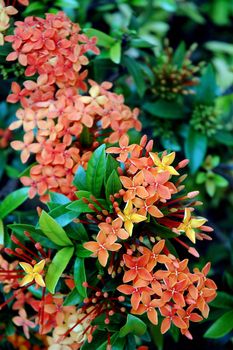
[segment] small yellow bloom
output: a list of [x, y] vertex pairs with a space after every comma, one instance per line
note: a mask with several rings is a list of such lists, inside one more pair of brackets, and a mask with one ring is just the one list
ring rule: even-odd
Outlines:
[[124, 213], [120, 212], [119, 211], [118, 216], [123, 220], [125, 229], [129, 234], [131, 237], [133, 229], [133, 224], [141, 222], [147, 219], [147, 218], [148, 217], [137, 214], [133, 209], [133, 205], [131, 200], [128, 200], [123, 212]]
[[29, 264], [24, 262], [20, 262], [19, 264], [23, 269], [26, 273], [26, 275], [22, 280], [20, 283], [20, 286], [23, 286], [27, 284], [32, 282], [34, 279], [39, 286], [44, 287], [45, 287], [45, 283], [41, 275], [41, 273], [43, 270], [45, 263], [45, 259], [44, 259], [39, 262], [36, 265], [32, 266]]
[[185, 213], [183, 221], [177, 228], [178, 231], [182, 231], [185, 232], [186, 236], [194, 243], [196, 242], [196, 237], [195, 230], [193, 229], [197, 228], [202, 227], [200, 226], [204, 225], [207, 220], [204, 218], [197, 219], [191, 218], [191, 209], [189, 208], [185, 208]]
[[157, 153], [155, 153], [149, 152], [150, 156], [152, 159], [154, 163], [158, 168], [158, 171], [161, 172], [167, 171], [172, 175], [179, 175], [179, 173], [175, 170], [176, 169], [169, 164], [172, 164], [175, 158], [175, 152], [173, 152], [169, 154], [162, 157], [162, 159], [160, 159]]

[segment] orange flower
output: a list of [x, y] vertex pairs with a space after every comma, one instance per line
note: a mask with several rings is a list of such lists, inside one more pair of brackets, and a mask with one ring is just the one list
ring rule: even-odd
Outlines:
[[106, 150], [106, 154], [107, 153], [119, 154], [119, 157], [116, 159], [122, 162], [125, 162], [127, 158], [129, 153], [134, 149], [135, 145], [130, 145], [129, 147], [129, 137], [126, 135], [122, 135], [119, 140], [119, 146], [121, 147], [111, 147]]
[[21, 159], [22, 163], [26, 163], [30, 156], [30, 153], [38, 153], [41, 149], [41, 145], [37, 143], [33, 143], [34, 137], [33, 131], [30, 131], [24, 135], [24, 141], [13, 141], [12, 140], [11, 145], [13, 149], [22, 151], [21, 154]]
[[129, 237], [129, 233], [125, 230], [122, 227], [123, 222], [119, 217], [111, 222], [111, 224], [105, 223], [100, 223], [98, 226], [101, 230], [102, 231], [108, 236], [114, 237], [115, 239], [119, 238], [123, 240], [127, 239]]
[[170, 328], [172, 323], [177, 327], [181, 329], [186, 329], [187, 327], [186, 323], [184, 321], [181, 317], [181, 316], [177, 314], [177, 309], [178, 311], [179, 307], [175, 305], [172, 307], [169, 305], [165, 305], [160, 308], [160, 312], [162, 316], [165, 316], [161, 324], [161, 333], [163, 334], [167, 332]]
[[137, 277], [143, 280], [147, 281], [151, 281], [152, 277], [150, 273], [146, 268], [147, 265], [149, 260], [149, 256], [147, 255], [143, 255], [139, 257], [133, 257], [129, 255], [125, 254], [124, 253], [123, 258], [125, 266], [129, 268], [131, 270], [125, 271], [123, 278], [123, 282], [126, 283], [133, 280]]
[[113, 237], [108, 237], [101, 231], [97, 234], [96, 241], [93, 241], [87, 242], [83, 244], [84, 248], [93, 252], [93, 256], [95, 257], [97, 256], [99, 261], [102, 266], [106, 266], [109, 255], [108, 251], [116, 251], [120, 249], [121, 248], [121, 244], [117, 243], [115, 243], [116, 239]]
[[146, 312], [148, 317], [148, 318], [152, 324], [157, 325], [158, 323], [158, 318], [157, 311], [154, 309], [164, 304], [159, 300], [161, 299], [155, 299], [151, 300], [151, 296], [147, 293], [146, 292], [142, 292], [142, 298], [141, 296], [142, 301], [142, 305], [141, 303], [137, 309], [138, 310], [132, 310], [132, 313], [140, 315]]
[[132, 180], [128, 177], [124, 176], [120, 176], [120, 179], [123, 185], [127, 190], [124, 195], [123, 198], [125, 202], [129, 201], [135, 198], [135, 196], [137, 196], [141, 198], [145, 198], [148, 197], [148, 193], [144, 186], [142, 185], [144, 181], [143, 171], [139, 171], [132, 179]]
[[133, 309], [136, 310], [137, 310], [141, 300], [142, 300], [142, 292], [145, 292], [150, 294], [154, 292], [148, 286], [148, 281], [142, 280], [141, 281], [140, 279], [136, 281], [133, 286], [128, 285], [124, 284], [117, 287], [117, 290], [124, 294], [129, 295], [131, 295], [131, 304]]

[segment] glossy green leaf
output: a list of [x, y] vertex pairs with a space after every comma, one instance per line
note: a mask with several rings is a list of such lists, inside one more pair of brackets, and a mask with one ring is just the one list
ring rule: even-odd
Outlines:
[[43, 232], [51, 241], [60, 246], [65, 246], [72, 245], [71, 241], [68, 237], [64, 229], [48, 214], [44, 211], [42, 211], [42, 213], [40, 217], [39, 222], [40, 227]]
[[159, 118], [172, 119], [182, 119], [184, 111], [182, 106], [176, 102], [159, 99], [158, 101], [154, 102], [148, 102], [143, 105], [144, 109], [151, 114]]
[[65, 247], [58, 251], [54, 257], [50, 265], [49, 266], [45, 279], [46, 286], [50, 293], [54, 294], [56, 286], [61, 276], [68, 264], [72, 256], [74, 251], [74, 247]]
[[86, 178], [86, 172], [82, 166], [80, 165], [77, 170], [75, 174], [74, 181], [73, 179], [73, 183], [77, 188], [79, 190], [85, 190], [87, 189]]
[[28, 197], [28, 192], [29, 188], [25, 187], [20, 189], [19, 189], [9, 194], [0, 204], [0, 218], [2, 219], [6, 217], [7, 215], [13, 211], [23, 203]]
[[185, 153], [186, 157], [190, 160], [189, 165], [191, 172], [191, 173], [195, 173], [198, 169], [202, 163], [206, 154], [207, 146], [207, 137], [204, 135], [190, 128], [187, 137], [185, 141]]
[[106, 198], [109, 203], [111, 203], [110, 199], [110, 195], [114, 195], [115, 193], [119, 192], [119, 191], [122, 187], [121, 182], [117, 173], [114, 169], [108, 179], [108, 180], [106, 184]]
[[218, 142], [225, 145], [229, 146], [233, 146], [233, 137], [232, 133], [222, 130], [223, 131], [219, 131], [214, 135], [214, 139]]
[[121, 41], [118, 41], [111, 47], [110, 52], [110, 57], [113, 62], [117, 64], [119, 64], [121, 60]]
[[82, 286], [83, 282], [86, 282], [86, 275], [85, 270], [84, 259], [77, 257], [75, 261], [74, 268], [74, 279], [76, 288], [79, 293], [83, 298], [87, 297], [87, 294], [86, 287]]
[[64, 301], [63, 306], [68, 306], [80, 304], [83, 300], [83, 299], [75, 288], [67, 295], [67, 296]]
[[175, 64], [178, 68], [181, 68], [184, 61], [185, 56], [186, 52], [185, 42], [181, 42], [175, 51], [173, 57], [172, 61], [174, 65]]
[[232, 295], [225, 292], [218, 291], [216, 298], [211, 302], [211, 306], [222, 309], [233, 309], [233, 300]]
[[144, 79], [144, 75], [140, 65], [137, 61], [132, 58], [128, 56], [124, 56], [123, 59], [123, 63], [126, 67], [129, 73], [132, 77], [134, 80], [139, 96], [141, 97], [144, 95], [146, 88], [145, 80]]
[[214, 322], [204, 335], [205, 338], [208, 338], [217, 339], [222, 337], [229, 333], [233, 328], [233, 321], [232, 323], [233, 317], [233, 310], [230, 311], [226, 313]]
[[88, 163], [88, 166], [86, 176], [87, 185], [88, 189], [91, 193], [97, 197], [101, 196], [100, 195], [105, 173], [106, 161], [105, 144], [102, 145], [96, 149]]
[[77, 257], [82, 258], [86, 258], [91, 256], [92, 254], [92, 252], [84, 248], [82, 244], [77, 244], [76, 247], [76, 253]]
[[68, 209], [72, 211], [74, 211], [78, 213], [87, 213], [94, 212], [94, 210], [89, 208], [88, 204], [83, 202], [83, 200], [81, 199], [74, 201], [70, 204], [67, 206], [67, 210]]
[[212, 65], [208, 65], [204, 72], [204, 73], [201, 78], [199, 83], [196, 88], [196, 94], [194, 97], [196, 103], [207, 105], [212, 103], [213, 105], [216, 94], [217, 87], [216, 84], [215, 74]]
[[119, 334], [120, 337], [123, 337], [130, 333], [134, 334], [138, 336], [142, 336], [146, 331], [147, 327], [146, 325], [142, 320], [135, 316], [131, 314], [128, 314], [126, 324], [120, 329]]
[[102, 46], [106, 48], [108, 48], [115, 44], [115, 39], [108, 35], [103, 32], [100, 31], [96, 29], [91, 28], [87, 28], [89, 29], [84, 30], [85, 34], [89, 37], [93, 37], [93, 36], [97, 37], [98, 40], [97, 43], [98, 46]]
[[112, 173], [113, 170], [117, 170], [118, 166], [119, 168], [119, 163], [109, 154], [107, 154], [106, 163], [106, 168], [104, 181], [106, 186], [107, 180], [108, 182], [109, 177]]

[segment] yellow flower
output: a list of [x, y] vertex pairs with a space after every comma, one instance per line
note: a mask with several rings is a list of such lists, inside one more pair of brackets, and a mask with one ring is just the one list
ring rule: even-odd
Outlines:
[[133, 209], [133, 205], [131, 200], [127, 201], [127, 202], [123, 212], [119, 212], [118, 215], [124, 222], [124, 227], [131, 237], [133, 229], [133, 224], [141, 222], [147, 219], [147, 218], [148, 217], [137, 214]]
[[155, 153], [149, 152], [150, 156], [152, 159], [154, 163], [158, 168], [159, 173], [160, 172], [167, 171], [172, 175], [179, 175], [179, 174], [175, 169], [175, 168], [170, 165], [174, 161], [175, 157], [175, 152], [173, 152], [169, 154], [162, 157], [162, 159], [160, 159], [157, 153]]
[[36, 265], [32, 266], [29, 264], [24, 262], [20, 262], [19, 264], [23, 269], [26, 273], [26, 275], [22, 280], [20, 283], [20, 286], [23, 286], [27, 284], [32, 282], [34, 279], [39, 286], [44, 287], [45, 287], [45, 283], [41, 275], [41, 273], [43, 270], [45, 263], [45, 259], [44, 259], [39, 262]]
[[204, 218], [197, 219], [191, 218], [191, 209], [189, 208], [185, 208], [185, 213], [183, 221], [177, 228], [178, 231], [182, 231], [185, 232], [186, 236], [194, 243], [196, 242], [195, 228], [198, 228], [205, 224], [206, 221], [208, 221]]

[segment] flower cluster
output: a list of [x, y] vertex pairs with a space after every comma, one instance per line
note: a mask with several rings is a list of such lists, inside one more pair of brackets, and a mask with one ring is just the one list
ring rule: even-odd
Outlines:
[[90, 50], [97, 54], [100, 52], [95, 45], [97, 40], [94, 38], [90, 39], [85, 35], [80, 32], [80, 27], [76, 24], [72, 23], [64, 13], [61, 12], [55, 15], [53, 14], [47, 14], [45, 19], [39, 18], [27, 17], [24, 22], [18, 21], [15, 23], [16, 27], [14, 34], [6, 37], [5, 40], [12, 43], [12, 48], [15, 50], [9, 54], [6, 59], [8, 61], [13, 61], [17, 59], [21, 65], [27, 67], [25, 71], [25, 76], [32, 76], [37, 73], [40, 75], [47, 74], [49, 85], [55, 84], [60, 88], [71, 86], [79, 87], [83, 86], [82, 80], [86, 76], [86, 72], [80, 73], [81, 68], [89, 63], [85, 53]]
[[174, 100], [177, 96], [182, 95], [187, 95], [195, 93], [191, 88], [198, 84], [198, 82], [196, 75], [200, 69], [200, 65], [196, 66], [191, 62], [190, 58], [192, 54], [196, 47], [192, 46], [186, 53], [185, 50], [182, 46], [178, 47], [175, 53], [174, 53], [172, 48], [166, 42], [162, 53], [160, 53], [157, 59], [157, 66], [153, 69], [155, 74], [155, 85], [154, 90], [155, 94], [164, 99], [169, 100]]
[[[22, 107], [16, 113], [17, 120], [10, 125], [10, 129], [13, 130], [22, 126], [24, 130], [24, 141], [13, 141], [11, 144], [14, 149], [21, 151], [21, 159], [23, 163], [27, 162], [31, 153], [36, 154], [37, 165], [33, 166], [30, 171], [30, 177], [25, 177], [21, 179], [24, 185], [31, 187], [30, 199], [38, 192], [42, 200], [48, 200], [48, 190], [65, 194], [72, 198], [74, 190], [72, 183], [75, 173], [79, 165], [86, 167], [93, 150], [99, 145], [100, 140], [104, 138], [105, 142], [114, 143], [131, 128], [141, 130], [141, 124], [138, 120], [138, 109], [131, 110], [125, 105], [123, 96], [110, 92], [111, 83], [105, 82], [100, 85], [89, 79], [89, 94], [85, 95], [78, 91], [78, 87], [86, 91], [87, 84], [83, 81], [88, 71], [80, 72], [82, 65], [88, 63], [88, 59], [84, 55], [88, 49], [98, 53], [94, 38], [89, 39], [84, 35], [79, 33], [79, 27], [66, 18], [64, 14], [60, 13], [56, 15], [48, 14], [45, 20], [38, 18], [26, 18], [24, 22], [19, 22], [14, 36], [7, 36], [7, 41], [12, 41], [15, 51], [9, 55], [7, 59], [14, 59], [18, 58], [20, 63], [27, 65], [26, 75], [40, 74], [36, 82], [29, 80], [25, 81], [22, 89], [16, 82], [12, 83], [12, 93], [8, 97], [8, 102], [13, 103], [20, 102]], [[86, 141], [82, 143], [83, 133]]]
[[[126, 269], [124, 273], [123, 280], [125, 284], [121, 285], [117, 288], [120, 292], [127, 295], [131, 295], [131, 302], [132, 308], [131, 313], [138, 315], [147, 313], [148, 318], [153, 324], [158, 325], [158, 315], [156, 309], [158, 309], [163, 318], [161, 325], [161, 330], [162, 334], [168, 331], [172, 323], [182, 331], [180, 332], [192, 340], [191, 334], [189, 331], [189, 321], [198, 322], [202, 320], [202, 316], [206, 318], [208, 317], [209, 311], [208, 303], [214, 299], [216, 295], [216, 286], [214, 282], [206, 276], [209, 271], [210, 267], [209, 263], [200, 271], [196, 268], [192, 274], [187, 266], [188, 259], [180, 261], [171, 254], [163, 254], [165, 251], [165, 240], [161, 240], [150, 249], [143, 247], [138, 247], [137, 256], [135, 256], [135, 251], [132, 255], [126, 254], [123, 255], [124, 266]], [[158, 269], [158, 265], [164, 265], [162, 269]], [[199, 310], [203, 316], [198, 314], [195, 309]]]
[[12, 6], [6, 6], [4, 1], [2, 0], [0, 0], [0, 46], [4, 45], [4, 32], [9, 28], [10, 24], [10, 16], [17, 14], [18, 12], [16, 8]]
[[[175, 153], [164, 152], [160, 154], [152, 152], [153, 141], [147, 142], [147, 137], [143, 136], [139, 145], [135, 144], [129, 145], [129, 138], [125, 135], [120, 138], [119, 147], [111, 147], [106, 150], [107, 153], [117, 154], [117, 160], [121, 165], [118, 169], [122, 188], [111, 197], [113, 210], [112, 215], [105, 210], [99, 211], [95, 210], [97, 215], [87, 213], [87, 219], [98, 223], [98, 233], [95, 240], [84, 243], [84, 247], [92, 252], [92, 256], [98, 258], [100, 264], [108, 269], [108, 273], [114, 278], [120, 275], [124, 283], [116, 288], [122, 293], [131, 296], [132, 313], [140, 315], [146, 312], [150, 321], [154, 324], [158, 324], [157, 308], [164, 319], [161, 326], [161, 332], [165, 333], [170, 327], [171, 323], [175, 324], [187, 338], [192, 338], [189, 328], [189, 321], [197, 322], [208, 316], [209, 310], [208, 303], [216, 297], [216, 286], [214, 282], [206, 277], [211, 265], [206, 265], [201, 272], [196, 268], [192, 274], [187, 266], [188, 258], [181, 261], [171, 253], [163, 237], [169, 237], [186, 249], [191, 254], [196, 257], [200, 256], [195, 248], [188, 245], [185, 241], [184, 235], [195, 244], [197, 239], [211, 239], [208, 234], [212, 229], [205, 225], [207, 219], [193, 215], [194, 206], [200, 204], [192, 199], [198, 192], [191, 192], [186, 195], [178, 195], [185, 188], [181, 184], [185, 177], [184, 174], [180, 176], [179, 171], [187, 164], [187, 160], [183, 160], [174, 167]], [[194, 311], [199, 310], [203, 316]], [[93, 208], [93, 204], [89, 204], [89, 208]], [[157, 239], [158, 243], [152, 246]], [[83, 202], [88, 203], [87, 198]]]

